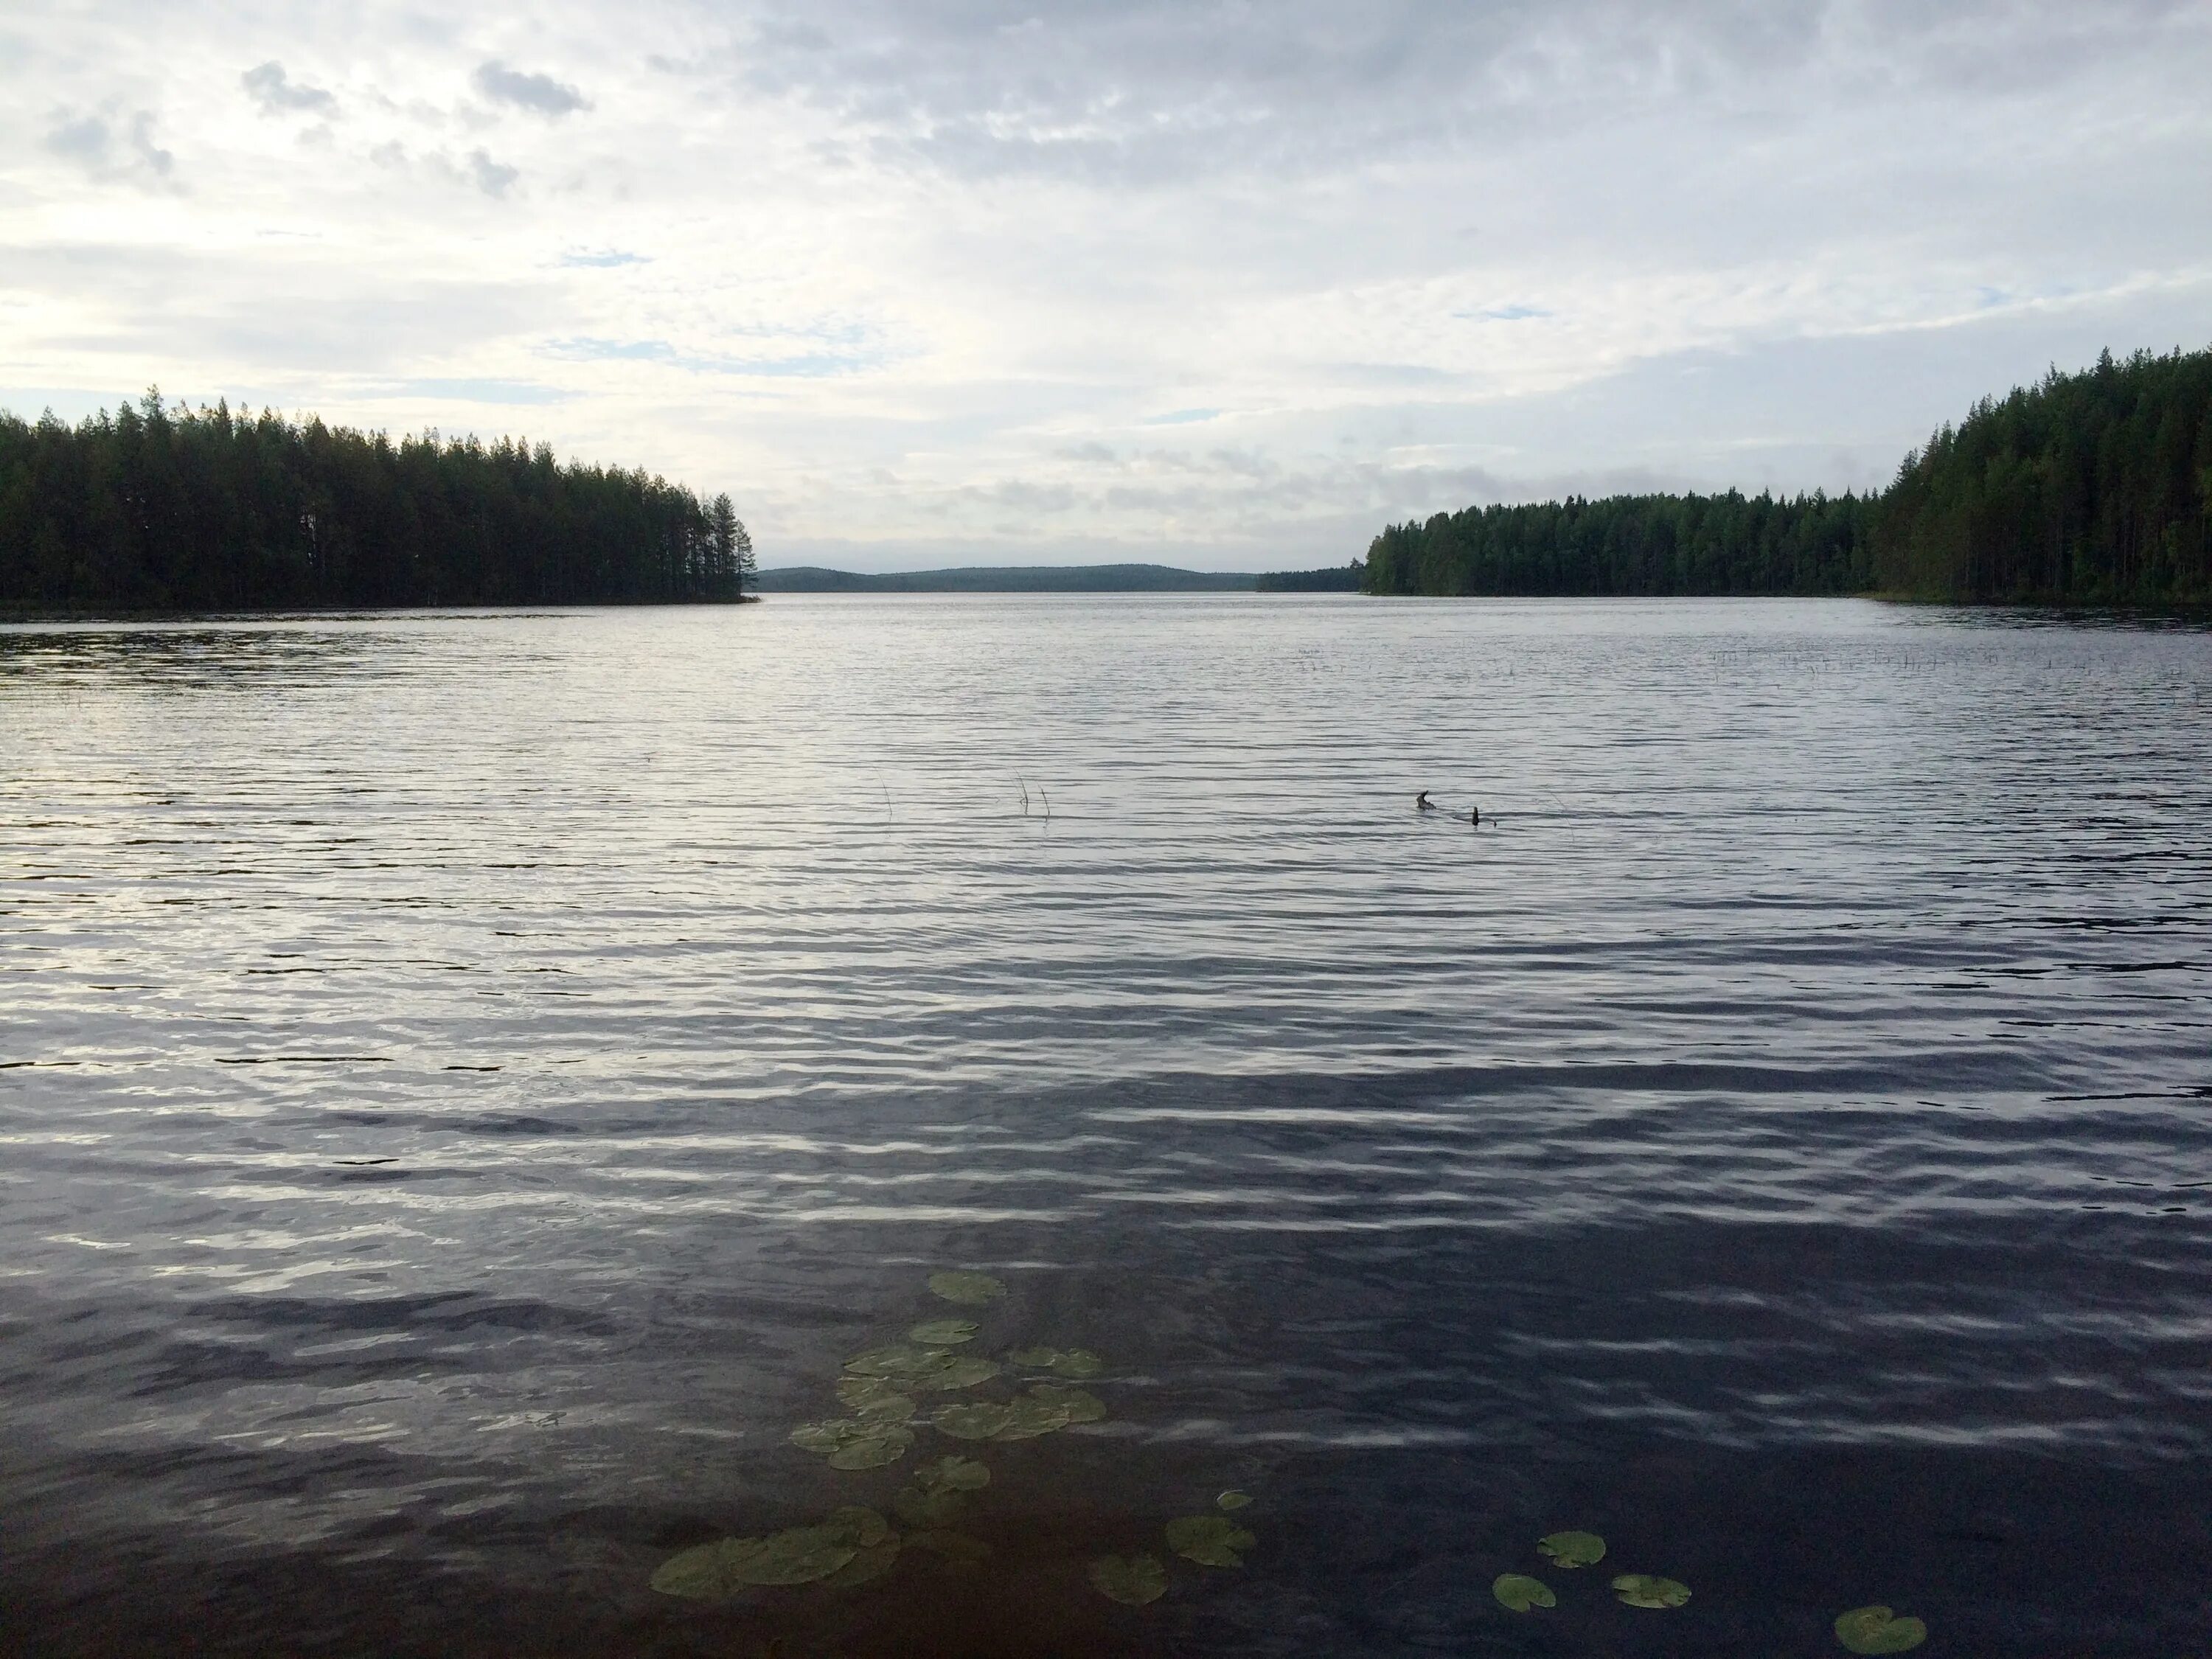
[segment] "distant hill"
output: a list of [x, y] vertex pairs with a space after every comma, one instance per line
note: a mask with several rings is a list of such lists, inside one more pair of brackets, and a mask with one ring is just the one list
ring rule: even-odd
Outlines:
[[1261, 580], [1255, 574], [1195, 572], [1154, 564], [1127, 563], [1084, 566], [972, 567], [901, 573], [855, 573], [816, 567], [796, 567], [762, 569], [754, 582], [760, 592], [1249, 592]]

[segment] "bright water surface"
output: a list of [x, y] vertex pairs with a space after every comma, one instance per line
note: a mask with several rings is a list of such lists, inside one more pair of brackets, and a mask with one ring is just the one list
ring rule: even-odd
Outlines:
[[[416, 616], [0, 631], [0, 1646], [24, 1654], [426, 1655], [1819, 1655], [1842, 1610], [1881, 1601], [1929, 1622], [1928, 1655], [2185, 1655], [2212, 1648], [2212, 635], [1823, 602], [1462, 603], [1230, 597], [783, 598], [738, 610]], [[1107, 1422], [1012, 1445], [920, 1439], [993, 1468], [966, 1527], [996, 1554], [964, 1574], [915, 1549], [866, 1588], [762, 1590], [709, 1607], [648, 1588], [672, 1552], [889, 1500], [902, 1468], [839, 1474], [785, 1436], [829, 1413], [842, 1358], [937, 1314], [927, 1273], [957, 1265], [1009, 1283], [977, 1346], [1079, 1343], [1104, 1355]], [[1242, 1571], [1171, 1565], [1168, 1596], [1139, 1612], [1092, 1591], [1084, 1569], [1235, 1486], [1258, 1545]], [[1613, 1571], [1670, 1574], [1694, 1592], [1676, 1612], [1620, 1606]], [[1609, 1540], [1597, 1572], [1549, 1568], [1533, 1540], [1571, 1526]], [[1560, 1606], [1515, 1615], [1489, 1589], [1503, 1571], [1545, 1577]]]

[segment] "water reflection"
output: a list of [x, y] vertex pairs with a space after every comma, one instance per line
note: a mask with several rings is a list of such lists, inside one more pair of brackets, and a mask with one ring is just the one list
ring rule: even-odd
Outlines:
[[[2015, 625], [1854, 605], [1361, 605], [1208, 598], [781, 599], [743, 611], [386, 617], [179, 628], [0, 630], [0, 1381], [10, 1532], [0, 1595], [31, 1651], [736, 1653], [1530, 1652], [1833, 1651], [1844, 1614], [1886, 1605], [1954, 1650], [2165, 1655], [2200, 1646], [2212, 1321], [2206, 1314], [2207, 640], [2200, 630]], [[835, 1383], [853, 1355], [903, 1344], [1034, 1369], [975, 1385], [1001, 1412], [1039, 1386], [1089, 1392], [1109, 1414], [1013, 1443], [944, 1433], [934, 1393], [899, 1459], [845, 1470], [791, 1431], [861, 1414]], [[686, 1550], [821, 1523], [843, 1504], [971, 1540], [831, 1591], [801, 1584], [708, 1604], [655, 1593], [653, 1573]], [[945, 1455], [989, 1463], [988, 1495], [931, 1528], [914, 1471]], [[1234, 1570], [1177, 1555], [1165, 1528], [1215, 1514], [1257, 1540]], [[1497, 804], [1482, 836], [1409, 805], [1424, 784]], [[1603, 1536], [1603, 1568], [1563, 1572], [1536, 1543], [1572, 1528]], [[1680, 1607], [1624, 1607], [1609, 1581], [1639, 1572], [1692, 1589]], [[1559, 1606], [1514, 1613], [1492, 1592], [1512, 1572], [1549, 1583]], [[963, 1304], [926, 1289], [955, 1262], [1006, 1291]]]

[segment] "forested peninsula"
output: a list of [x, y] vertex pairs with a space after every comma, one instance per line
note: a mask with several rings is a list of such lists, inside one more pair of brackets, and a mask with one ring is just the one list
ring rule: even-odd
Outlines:
[[558, 462], [549, 447], [508, 440], [404, 438], [216, 408], [169, 408], [155, 393], [71, 426], [49, 416], [34, 423], [0, 413], [0, 612], [39, 614], [375, 607], [732, 601], [742, 598], [755, 563], [750, 538], [726, 494], [704, 502], [690, 489], [641, 471]]
[[1365, 564], [1364, 591], [1379, 594], [1670, 595], [1880, 593], [1936, 601], [2196, 606], [2212, 603], [2212, 351], [2101, 359], [2081, 374], [2050, 373], [2039, 385], [1983, 402], [1906, 457], [1888, 489], [1870, 496], [1636, 495], [1476, 508], [1389, 527], [1372, 542]]

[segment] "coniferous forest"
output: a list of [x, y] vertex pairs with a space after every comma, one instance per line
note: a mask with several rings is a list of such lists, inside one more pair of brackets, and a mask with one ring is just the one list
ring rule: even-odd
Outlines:
[[[725, 495], [709, 501], [644, 471], [559, 463], [544, 445], [387, 435], [210, 407], [171, 410], [154, 394], [73, 425], [0, 415], [0, 612], [216, 611], [297, 607], [716, 601], [741, 598], [755, 566], [750, 538]], [[1472, 508], [1385, 528], [1361, 567], [1268, 578], [1261, 586], [1350, 586], [1383, 594], [1623, 595], [1885, 593], [1942, 600], [2159, 605], [2212, 603], [2212, 351], [2114, 359], [1983, 402], [1905, 458], [1893, 483], [1878, 495], [1650, 495]]]
[[726, 495], [709, 501], [644, 471], [557, 462], [550, 448], [522, 441], [403, 438], [216, 408], [169, 408], [155, 393], [72, 427], [50, 416], [34, 423], [0, 413], [0, 612], [238, 611], [276, 608], [690, 602], [738, 599], [755, 565], [750, 538]]
[[1905, 460], [1889, 489], [1874, 496], [1644, 495], [1470, 509], [1387, 528], [1370, 546], [1364, 588], [1374, 593], [1538, 595], [1820, 594], [1870, 592], [1945, 601], [2153, 605], [2212, 604], [2212, 351], [2101, 359], [2082, 374], [2051, 373], [2038, 386], [1978, 404], [1958, 426], [1945, 426]]

